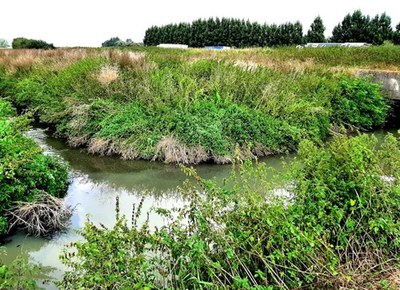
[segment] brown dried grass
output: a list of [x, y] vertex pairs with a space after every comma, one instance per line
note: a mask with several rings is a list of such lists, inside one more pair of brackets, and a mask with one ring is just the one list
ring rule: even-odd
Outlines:
[[140, 158], [140, 154], [133, 148], [125, 147], [119, 147], [116, 152], [121, 155], [121, 158], [125, 160], [133, 160], [138, 159]]
[[197, 164], [208, 161], [210, 158], [209, 154], [205, 150], [205, 149], [199, 146], [197, 147], [190, 148], [180, 143], [177, 139], [172, 136], [166, 137], [159, 141], [156, 148], [156, 153], [153, 159], [163, 160], [166, 163], [174, 163], [193, 164]]
[[79, 60], [91, 56], [100, 55], [99, 52], [93, 49], [66, 49], [44, 50], [38, 50], [20, 49], [16, 50], [8, 49], [0, 50], [0, 65], [3, 65], [8, 73], [14, 73], [20, 70], [30, 69], [33, 65], [38, 64], [46, 65], [50, 70], [57, 71], [61, 70], [73, 64]]
[[136, 70], [140, 70], [145, 69], [149, 67], [147, 63], [146, 64], [145, 54], [140, 52], [123, 51], [117, 50], [110, 50], [105, 52], [105, 56], [111, 60], [112, 62], [116, 64], [122, 68], [127, 68], [125, 67], [131, 68]]
[[[328, 270], [326, 271], [322, 270], [327, 266], [324, 265], [325, 261], [315, 260], [315, 271], [322, 271], [316, 277], [316, 279], [312, 285], [314, 289], [330, 289], [353, 290], [377, 290], [384, 289], [388, 290], [400, 289], [400, 270], [398, 266], [398, 259], [394, 258], [387, 258], [380, 250], [355, 249], [342, 255], [340, 264], [337, 269], [337, 273], [335, 274]], [[386, 286], [383, 287], [382, 281], [385, 281]]]
[[259, 66], [258, 64], [251, 61], [248, 61], [238, 60], [234, 62], [234, 66], [241, 68], [246, 71], [252, 72], [256, 71], [256, 70]]
[[118, 67], [114, 66], [107, 65], [102, 67], [96, 77], [97, 81], [103, 85], [108, 85], [118, 79], [119, 75], [119, 71]]
[[88, 152], [92, 154], [98, 154], [103, 156], [106, 155], [111, 155], [107, 152], [109, 152], [109, 147], [110, 141], [105, 139], [100, 138], [91, 139], [88, 145]]
[[67, 142], [69, 146], [74, 147], [79, 147], [87, 144], [88, 142], [88, 137], [86, 136], [71, 136], [70, 138], [69, 136]]

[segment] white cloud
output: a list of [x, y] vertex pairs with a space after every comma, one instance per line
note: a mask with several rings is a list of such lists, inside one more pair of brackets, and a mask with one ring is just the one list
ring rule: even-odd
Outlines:
[[329, 36], [334, 26], [343, 19], [344, 15], [357, 9], [361, 9], [364, 14], [374, 15], [385, 12], [392, 17], [393, 26], [400, 22], [400, 2], [392, 0], [346, 0], [326, 1], [306, 0], [302, 1], [290, 0], [276, 0], [272, 1], [252, 0], [243, 1], [211, 0], [194, 1], [172, 0], [145, 0], [141, 1], [123, 0], [2, 0], [0, 22], [0, 38], [4, 38], [11, 42], [13, 38], [21, 36], [31, 38], [36, 38], [51, 42], [58, 46], [98, 46], [105, 40], [114, 36], [118, 36], [123, 39], [130, 38], [137, 42], [142, 41], [146, 29], [152, 25], [158, 25], [184, 21], [189, 22], [197, 18], [220, 17], [229, 17], [242, 18], [263, 23], [280, 23], [299, 20], [306, 31], [312, 21], [317, 15], [321, 16], [327, 28], [326, 32]]

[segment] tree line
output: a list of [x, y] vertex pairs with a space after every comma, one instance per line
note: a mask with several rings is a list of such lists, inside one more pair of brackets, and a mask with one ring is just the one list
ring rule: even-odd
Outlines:
[[173, 43], [186, 44], [192, 47], [202, 47], [212, 45], [234, 46], [234, 47], [269, 46], [296, 45], [304, 42], [303, 39], [302, 24], [298, 22], [294, 23], [287, 23], [279, 25], [262, 25], [258, 23], [238, 19], [218, 18], [211, 18], [207, 20], [197, 19], [190, 24], [186, 23], [172, 24], [159, 27], [153, 26], [146, 31], [144, 40], [144, 44], [148, 46], [157, 45], [161, 43]]
[[146, 30], [144, 40], [145, 46], [153, 46], [163, 43], [184, 44], [194, 47], [201, 47], [215, 45], [228, 46], [241, 48], [246, 47], [267, 47], [298, 45], [308, 42], [366, 42], [376, 45], [380, 45], [387, 41], [391, 41], [396, 44], [400, 44], [400, 23], [397, 25], [395, 30], [392, 29], [390, 17], [384, 13], [373, 18], [362, 14], [361, 10], [357, 10], [351, 14], [346, 15], [342, 21], [334, 28], [330, 39], [325, 38], [325, 27], [320, 16], [316, 17], [307, 33], [303, 35], [303, 27], [300, 22], [290, 23], [290, 22], [278, 25], [274, 24], [271, 25], [230, 18], [219, 18], [199, 19], [189, 23], [170, 24], [162, 26], [153, 26]]
[[15, 49], [55, 49], [55, 46], [42, 40], [30, 39], [19, 37], [20, 38], [15, 38], [12, 42], [12, 48]]

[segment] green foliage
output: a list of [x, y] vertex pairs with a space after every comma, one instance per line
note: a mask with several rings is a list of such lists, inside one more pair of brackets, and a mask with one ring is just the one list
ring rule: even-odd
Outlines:
[[[378, 140], [372, 136], [364, 135], [354, 138], [336, 138], [327, 144], [327, 148], [320, 148], [309, 142], [302, 143], [299, 152], [304, 164], [295, 171], [294, 178], [296, 185], [293, 192], [296, 197], [295, 208], [303, 217], [298, 224], [307, 227], [311, 224], [317, 231], [325, 229], [324, 238], [338, 253], [342, 253], [350, 248], [357, 252], [372, 250], [378, 250], [388, 256], [397, 258], [400, 244], [399, 211], [400, 204], [397, 200], [400, 192], [398, 176], [400, 172], [396, 167], [399, 163], [400, 152], [399, 141], [389, 133], [379, 149]], [[390, 181], [390, 177], [396, 180]]]
[[28, 119], [25, 117], [12, 117], [13, 110], [8, 102], [0, 100], [0, 201], [0, 235], [5, 234], [8, 229], [5, 216], [7, 210], [17, 201], [32, 201], [40, 192], [46, 192], [52, 195], [59, 197], [65, 194], [68, 184], [68, 177], [66, 165], [57, 160], [53, 157], [43, 155], [39, 146], [33, 141], [22, 134], [22, 131], [27, 129]]
[[0, 289], [3, 290], [13, 289], [14, 290], [29, 290], [44, 289], [38, 287], [36, 283], [35, 278], [41, 271], [40, 266], [30, 263], [26, 255], [22, 256], [22, 255], [16, 258], [10, 265], [4, 265], [0, 259]]
[[22, 38], [15, 38], [12, 43], [12, 48], [15, 49], [53, 49], [55, 48], [53, 44], [50, 44], [42, 40], [29, 39], [20, 37]]
[[318, 17], [314, 19], [313, 23], [311, 24], [310, 29], [307, 34], [306, 37], [307, 42], [318, 43], [325, 42], [325, 38], [324, 34], [325, 30], [325, 25], [324, 27], [323, 22], [320, 16], [318, 16]]
[[85, 238], [85, 241], [74, 243], [80, 253], [78, 257], [83, 259], [74, 259], [72, 253], [66, 249], [60, 258], [65, 264], [74, 269], [74, 272], [66, 272], [63, 278], [63, 283], [58, 283], [59, 289], [91, 289], [96, 288], [119, 289], [154, 289], [154, 284], [150, 281], [154, 280], [154, 266], [151, 262], [151, 257], [147, 256], [150, 246], [154, 241], [148, 225], [148, 220], [141, 226], [136, 228], [136, 220], [140, 214], [142, 203], [140, 203], [137, 209], [133, 211], [132, 215], [133, 219], [132, 225], [134, 229], [130, 230], [124, 217], [120, 218], [117, 212], [117, 220], [113, 229], [108, 231], [103, 228], [99, 228], [88, 221], [85, 226], [85, 230], [80, 231], [81, 235]]
[[376, 15], [372, 20], [369, 16], [364, 16], [360, 10], [356, 10], [353, 14], [349, 14], [345, 16], [342, 22], [340, 23], [333, 29], [331, 41], [334, 42], [365, 42], [377, 45], [383, 44], [385, 40], [392, 40], [392, 35], [391, 18], [384, 13], [380, 15]]
[[398, 25], [397, 23], [396, 29], [393, 34], [393, 43], [399, 45], [400, 45], [400, 22]]
[[302, 44], [304, 41], [303, 37], [302, 26], [299, 22], [293, 23], [287, 23], [280, 25], [269, 25], [237, 19], [229, 18], [210, 18], [207, 20], [199, 19], [194, 21], [190, 24], [186, 23], [172, 24], [159, 27], [153, 26], [146, 30], [144, 41], [145, 46], [154, 46], [163, 43], [188, 44], [192, 47], [217, 46], [232, 46], [240, 48], [245, 47], [280, 46]]
[[[271, 183], [268, 169], [264, 163], [253, 166], [250, 161], [234, 169], [230, 180], [221, 188], [211, 181], [202, 180], [193, 169], [184, 168], [185, 172], [196, 180], [196, 185], [186, 181], [180, 191], [187, 201], [183, 207], [175, 210], [155, 209], [153, 214], [160, 214], [168, 223], [150, 232], [146, 219], [142, 227], [137, 225], [141, 204], [138, 211], [134, 210], [132, 227], [128, 226], [125, 219], [118, 218], [114, 228], [109, 229], [88, 223], [81, 232], [86, 241], [76, 243], [62, 255], [63, 262], [71, 268], [60, 285], [62, 289], [100, 287], [123, 289], [151, 288], [176, 289], [292, 289], [298, 287], [309, 289], [329, 289], [343, 287], [355, 288], [371, 281], [371, 277], [398, 262], [400, 251], [400, 141], [389, 134], [381, 144], [374, 136], [362, 135], [353, 138], [336, 136], [325, 148], [304, 140], [300, 146], [298, 161], [294, 162], [284, 179], [288, 181], [286, 194]], [[74, 255], [70, 254], [71, 249], [76, 251]]]
[[359, 78], [361, 79], [344, 79], [340, 81], [341, 93], [332, 100], [332, 112], [333, 122], [340, 124], [350, 125], [365, 129], [370, 129], [384, 123], [388, 114], [389, 107], [385, 99], [380, 92], [380, 86], [369, 82], [365, 79]]

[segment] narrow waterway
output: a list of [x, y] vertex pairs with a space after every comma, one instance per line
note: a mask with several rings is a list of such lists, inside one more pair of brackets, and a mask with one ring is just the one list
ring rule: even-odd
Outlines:
[[[84, 150], [68, 148], [61, 140], [50, 137], [41, 129], [34, 129], [26, 134], [37, 141], [47, 154], [57, 155], [67, 162], [70, 166], [71, 183], [65, 200], [66, 204], [74, 208], [69, 228], [66, 232], [60, 233], [50, 240], [27, 236], [21, 232], [9, 238], [10, 242], [5, 245], [7, 255], [1, 258], [6, 263], [13, 261], [17, 255], [28, 255], [30, 260], [51, 268], [45, 272], [51, 278], [60, 279], [65, 268], [59, 260], [59, 256], [64, 246], [80, 238], [76, 230], [83, 227], [88, 218], [97, 225], [101, 223], [107, 226], [112, 226], [115, 222], [115, 204], [117, 195], [120, 201], [120, 212], [129, 218], [132, 211], [132, 206], [144, 197], [143, 212], [147, 212], [153, 207], [161, 207], [168, 208], [181, 205], [183, 201], [176, 189], [187, 178], [178, 166], [165, 164], [160, 162], [136, 161], [124, 161], [117, 157], [104, 157], [88, 154]], [[195, 167], [200, 176], [209, 179], [214, 178], [218, 183], [231, 175], [231, 165], [221, 165], [203, 164]], [[291, 156], [276, 156], [263, 160], [273, 169], [281, 170], [283, 160], [291, 160]], [[154, 226], [160, 226], [164, 221], [155, 215], [150, 217], [150, 224]], [[57, 289], [51, 284], [40, 285], [47, 289]]]
[[[115, 157], [103, 157], [91, 155], [82, 150], [69, 148], [62, 141], [49, 137], [42, 129], [35, 129], [26, 133], [38, 142], [44, 149], [47, 154], [53, 154], [59, 156], [69, 164], [71, 169], [71, 183], [65, 200], [66, 204], [74, 208], [69, 228], [66, 232], [60, 233], [50, 240], [40, 238], [30, 237], [20, 233], [10, 237], [10, 242], [5, 245], [7, 255], [1, 259], [9, 264], [17, 255], [28, 255], [30, 260], [51, 268], [46, 271], [48, 276], [55, 279], [60, 279], [65, 268], [59, 260], [59, 256], [64, 246], [80, 238], [76, 230], [82, 227], [88, 218], [96, 224], [102, 223], [107, 226], [112, 226], [115, 221], [115, 203], [117, 195], [120, 200], [120, 211], [129, 217], [134, 203], [138, 202], [144, 197], [143, 212], [149, 211], [153, 207], [168, 207], [179, 206], [183, 201], [176, 189], [186, 178], [178, 166], [165, 164], [157, 162], [139, 161], [125, 161]], [[204, 178], [213, 178], [220, 183], [224, 178], [230, 177], [231, 165], [201, 165], [196, 167], [198, 174]], [[284, 161], [289, 163], [293, 156], [284, 155], [266, 158], [262, 160], [271, 168], [271, 172], [277, 172], [282, 171]], [[150, 225], [161, 225], [164, 221], [156, 216], [151, 216]], [[381, 139], [388, 131], [397, 134], [396, 129], [382, 130], [374, 132]], [[48, 289], [57, 289], [51, 284], [40, 285]]]

